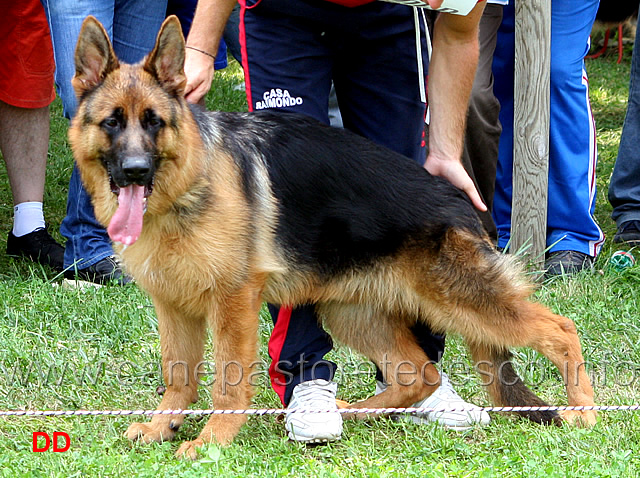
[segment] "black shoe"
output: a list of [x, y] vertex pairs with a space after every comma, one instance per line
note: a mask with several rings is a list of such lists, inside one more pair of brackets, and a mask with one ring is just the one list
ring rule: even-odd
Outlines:
[[114, 256], [110, 256], [92, 265], [87, 268], [74, 270], [73, 268], [66, 270], [64, 274], [67, 279], [73, 280], [77, 279], [91, 282], [99, 284], [111, 284], [124, 285], [132, 282], [132, 278], [124, 273], [122, 269], [117, 262]]
[[614, 243], [625, 243], [632, 247], [640, 247], [640, 220], [630, 220], [632, 221], [627, 221], [621, 224], [616, 233], [613, 240]]
[[17, 237], [11, 232], [9, 232], [7, 243], [7, 255], [29, 258], [35, 262], [48, 266], [57, 271], [62, 271], [64, 268], [64, 248], [51, 237], [46, 228], [39, 228], [32, 232], [23, 236]]
[[577, 251], [565, 250], [551, 253], [549, 255], [545, 262], [545, 277], [559, 276], [560, 275], [574, 274], [593, 267], [594, 261], [593, 257]]

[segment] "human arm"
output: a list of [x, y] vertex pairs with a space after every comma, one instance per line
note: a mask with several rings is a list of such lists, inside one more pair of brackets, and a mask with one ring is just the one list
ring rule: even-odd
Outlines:
[[214, 74], [214, 58], [216, 54], [228, 19], [237, 0], [199, 0], [188, 37], [186, 42], [187, 48], [185, 54], [185, 73], [187, 80], [185, 92], [185, 98], [192, 103], [197, 103], [201, 101], [209, 90]]
[[467, 194], [476, 208], [482, 211], [487, 210], [477, 191], [473, 182], [462, 165], [461, 160], [469, 99], [475, 75], [478, 57], [478, 26], [484, 7], [484, 1], [478, 5], [466, 16], [443, 13], [438, 16], [434, 30], [433, 52], [429, 69], [429, 103], [431, 119], [429, 135], [429, 153], [424, 167], [432, 174], [443, 177]]

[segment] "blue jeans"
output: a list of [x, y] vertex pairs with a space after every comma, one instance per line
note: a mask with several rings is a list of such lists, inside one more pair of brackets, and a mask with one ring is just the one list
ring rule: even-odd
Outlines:
[[[55, 80], [58, 93], [62, 100], [65, 118], [72, 118], [77, 108], [76, 96], [71, 85], [71, 79], [75, 73], [74, 54], [77, 40], [83, 20], [88, 15], [93, 15], [102, 23], [111, 38], [115, 52], [119, 59], [127, 63], [139, 62], [153, 48], [157, 33], [166, 15], [166, 0], [159, 0], [151, 2], [140, 0], [42, 0], [49, 23], [52, 37], [56, 67]], [[67, 205], [67, 214], [61, 225], [61, 234], [67, 239], [64, 259], [65, 267], [87, 268], [113, 254], [111, 242], [103, 226], [96, 220], [90, 198], [81, 182], [77, 168], [74, 166], [70, 182]]]
[[[613, 208], [612, 217], [619, 228], [622, 223], [634, 220], [640, 220], [640, 154], [637, 149], [640, 142], [640, 34], [635, 38], [631, 67], [628, 102], [617, 159], [611, 179], [608, 194], [608, 198]], [[640, 27], [640, 17], [637, 25]]]

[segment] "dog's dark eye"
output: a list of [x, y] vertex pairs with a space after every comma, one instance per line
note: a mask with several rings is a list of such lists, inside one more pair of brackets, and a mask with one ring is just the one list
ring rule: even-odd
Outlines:
[[148, 109], [144, 113], [142, 120], [142, 124], [145, 129], [156, 131], [163, 127], [165, 123], [163, 119], [153, 112], [152, 110]]
[[106, 117], [100, 124], [100, 125], [107, 133], [112, 134], [126, 128], [127, 120], [124, 111], [123, 107], [116, 107], [113, 111], [110, 116]]
[[114, 130], [118, 129], [119, 125], [119, 123], [117, 119], [112, 117], [110, 117], [103, 120], [102, 125], [105, 129], [110, 130]]
[[162, 126], [162, 120], [156, 117], [149, 119], [149, 126], [154, 127], [158, 127]]

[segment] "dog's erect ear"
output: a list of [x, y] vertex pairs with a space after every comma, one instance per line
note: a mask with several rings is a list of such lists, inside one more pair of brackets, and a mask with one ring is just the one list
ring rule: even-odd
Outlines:
[[158, 34], [155, 46], [153, 50], [145, 61], [144, 69], [156, 78], [165, 90], [174, 95], [183, 95], [186, 84], [186, 77], [184, 72], [185, 50], [185, 44], [180, 23], [177, 17], [173, 15], [165, 20]]
[[88, 16], [84, 21], [77, 42], [75, 53], [75, 61], [76, 71], [72, 84], [79, 98], [84, 93], [93, 89], [103, 81], [107, 74], [119, 67], [119, 63], [117, 59], [107, 33], [101, 23], [94, 16]]

